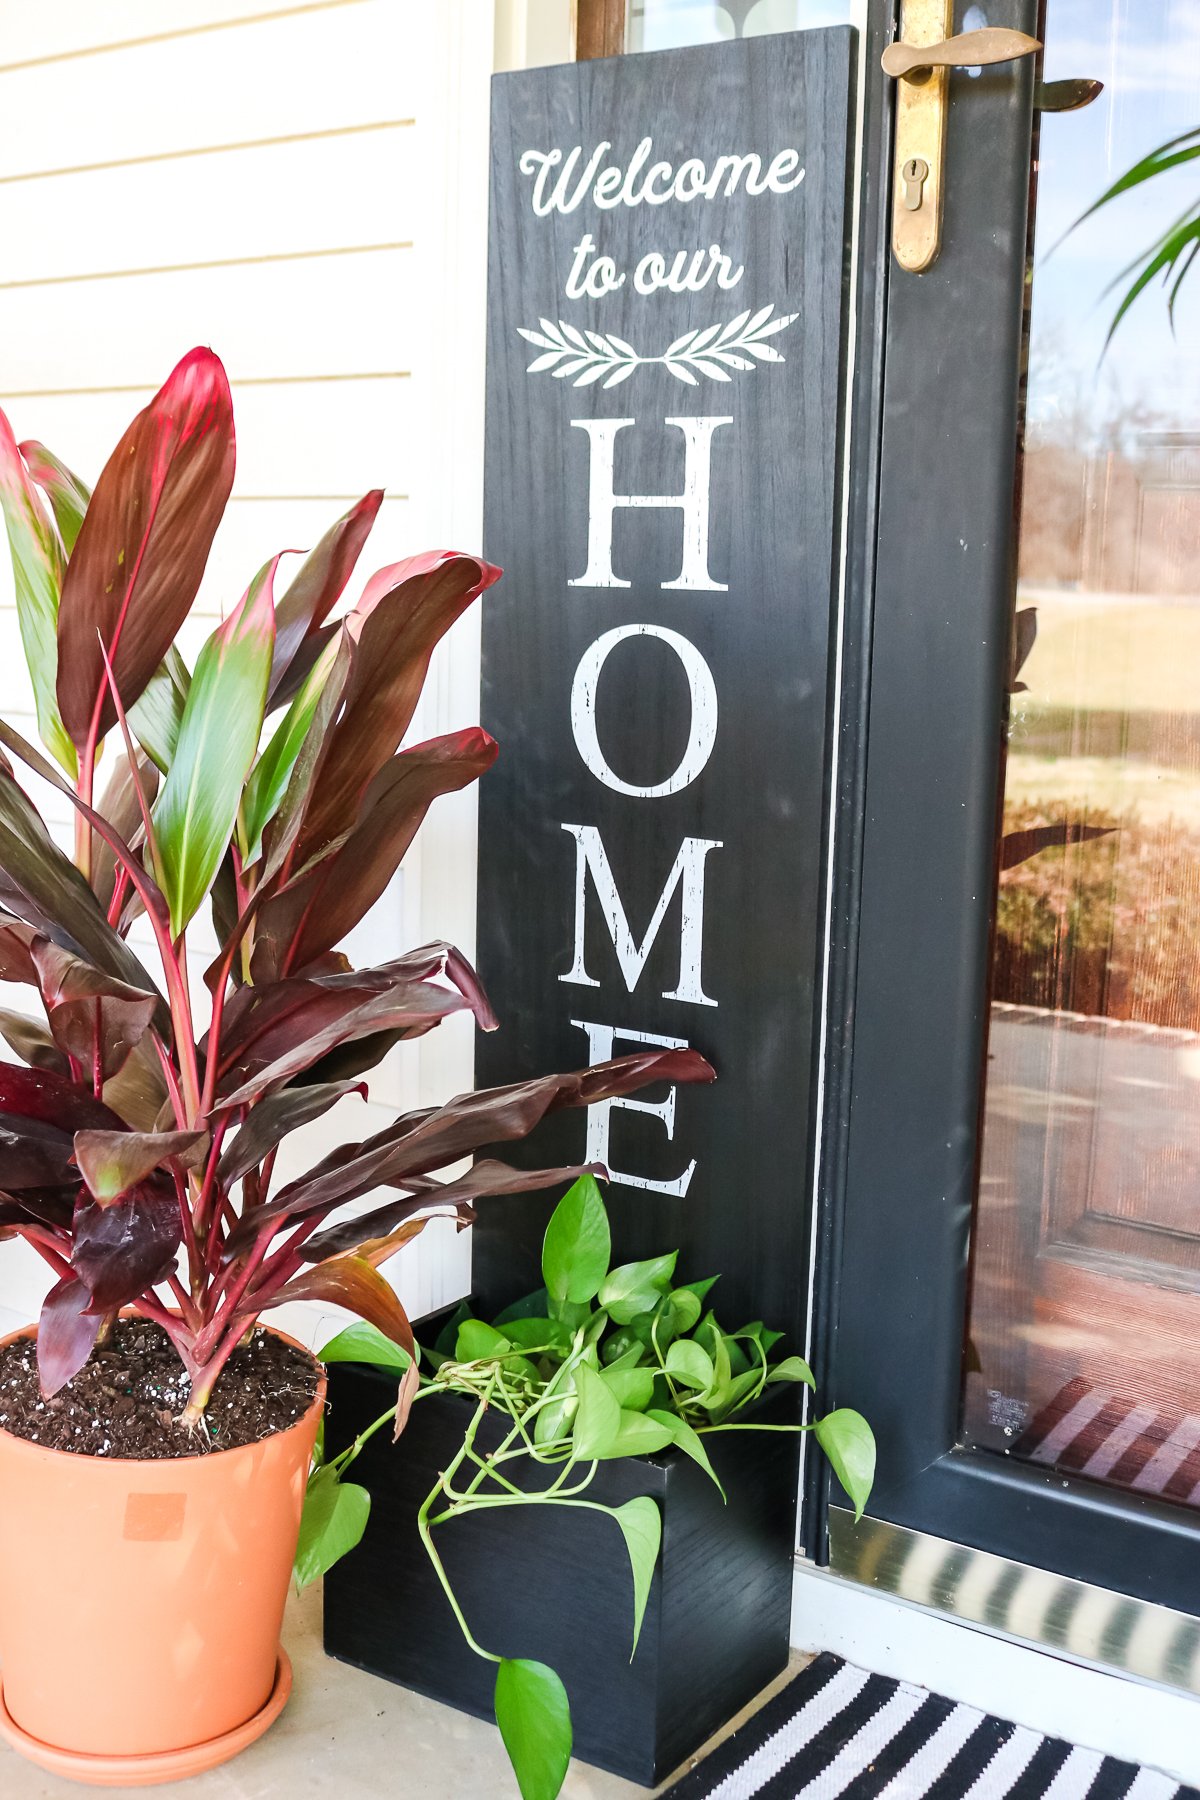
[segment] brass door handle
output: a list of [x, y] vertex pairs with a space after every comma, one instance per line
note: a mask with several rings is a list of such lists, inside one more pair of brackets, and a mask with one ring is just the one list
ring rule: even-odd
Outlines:
[[991, 65], [1035, 54], [1042, 46], [1039, 40], [1017, 30], [988, 27], [964, 33], [924, 46], [902, 41], [893, 42], [883, 52], [881, 62], [884, 72], [897, 79], [920, 83], [926, 81], [933, 70]]
[[1032, 55], [1042, 48], [1038, 40], [1020, 31], [989, 27], [953, 35], [953, 0], [902, 0], [899, 39], [882, 52], [883, 71], [896, 80], [892, 245], [897, 262], [906, 271], [919, 274], [931, 266], [939, 253], [942, 224], [946, 130], [950, 68], [990, 65]]

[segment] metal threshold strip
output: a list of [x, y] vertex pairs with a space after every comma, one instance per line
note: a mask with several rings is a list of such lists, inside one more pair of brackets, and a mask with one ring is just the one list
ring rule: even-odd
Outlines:
[[881, 1520], [865, 1518], [856, 1526], [849, 1510], [829, 1508], [830, 1568], [834, 1574], [947, 1616], [1142, 1679], [1200, 1694], [1200, 1618]]

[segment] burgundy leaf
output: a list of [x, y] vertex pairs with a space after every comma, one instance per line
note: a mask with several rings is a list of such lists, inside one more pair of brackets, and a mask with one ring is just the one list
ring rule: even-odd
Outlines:
[[197, 348], [182, 359], [150, 404], [134, 419], [109, 459], [97, 483], [64, 578], [59, 615], [58, 703], [66, 727], [78, 749], [110, 730], [117, 716], [105, 676], [101, 642], [113, 666], [117, 688], [127, 710], [136, 702], [174, 640], [194, 600], [232, 484], [234, 468], [233, 412], [225, 370], [211, 350]]
[[1014, 831], [1003, 836], [1000, 841], [999, 866], [1002, 872], [1019, 865], [1047, 848], [1059, 848], [1076, 843], [1087, 842], [1109, 834], [1119, 828], [1114, 826], [1100, 827], [1069, 822]]
[[39, 978], [40, 989], [54, 1039], [60, 1049], [90, 1071], [98, 1051], [102, 1075], [106, 1080], [119, 1072], [129, 1055], [151, 1025], [160, 1005], [159, 997], [106, 974], [44, 937], [34, 938], [31, 952]]
[[[391, 997], [402, 1007], [409, 1002], [423, 1019], [428, 1016], [431, 996], [444, 995], [447, 990], [427, 987], [429, 980], [443, 975], [456, 988], [455, 1003], [449, 1010], [469, 1005], [482, 1029], [493, 1029], [496, 1020], [473, 969], [453, 946], [435, 942], [370, 970], [342, 970], [341, 959], [331, 972], [318, 971], [240, 989], [227, 1003], [222, 1025], [218, 1070], [223, 1087], [246, 1077], [301, 1044], [321, 1027], [332, 1024], [372, 999]], [[321, 1053], [315, 1050], [303, 1067], [310, 1067]], [[206, 1038], [203, 1048], [208, 1055], [211, 1051]]]
[[177, 1198], [169, 1190], [146, 1182], [109, 1206], [87, 1201], [76, 1206], [71, 1264], [91, 1294], [89, 1311], [103, 1314], [132, 1301], [172, 1271], [182, 1234]]
[[0, 980], [37, 986], [37, 974], [30, 951], [32, 940], [37, 933], [36, 928], [6, 913], [0, 913]]
[[77, 1132], [74, 1138], [75, 1160], [91, 1195], [100, 1205], [107, 1206], [141, 1182], [154, 1170], [172, 1159], [182, 1159], [198, 1145], [208, 1140], [208, 1132], [201, 1130], [149, 1133], [88, 1130]]
[[12, 1050], [32, 1067], [46, 1069], [69, 1078], [70, 1072], [68, 1061], [49, 1033], [41, 1023], [11, 1009], [0, 1009], [0, 1034]]
[[630, 1055], [571, 1074], [547, 1076], [514, 1085], [462, 1095], [443, 1106], [405, 1115], [368, 1141], [342, 1146], [297, 1180], [287, 1185], [268, 1205], [255, 1213], [253, 1230], [237, 1227], [231, 1241], [242, 1244], [268, 1220], [326, 1212], [383, 1184], [413, 1186], [412, 1178], [449, 1164], [488, 1144], [524, 1139], [547, 1114], [564, 1107], [585, 1107], [605, 1098], [623, 1095], [660, 1081], [683, 1083], [714, 1081], [715, 1073], [703, 1057], [693, 1050], [659, 1050]]
[[140, 1041], [117, 1074], [104, 1083], [102, 1094], [105, 1104], [130, 1128], [141, 1131], [152, 1129], [168, 1099], [164, 1074], [151, 1040], [148, 1035]]
[[0, 1185], [9, 1190], [58, 1187], [71, 1181], [73, 1147], [70, 1134], [52, 1124], [0, 1111]]
[[376, 488], [363, 497], [327, 531], [305, 561], [276, 608], [276, 637], [269, 689], [272, 694], [288, 670], [303, 639], [322, 624], [341, 595], [377, 516], [384, 490]]
[[[62, 946], [85, 956], [97, 967], [152, 992], [154, 983], [131, 950], [110, 927], [93, 891], [77, 868], [52, 839], [44, 823], [4, 762], [0, 757], [0, 904]], [[74, 800], [74, 792], [46, 760], [0, 720], [0, 741], [28, 755], [29, 763]]]
[[364, 1083], [348, 1080], [286, 1089], [253, 1106], [236, 1136], [221, 1157], [218, 1166], [218, 1179], [227, 1187], [258, 1166], [286, 1135], [321, 1116], [349, 1093], [358, 1093], [364, 1100], [368, 1094]]
[[10, 1114], [24, 1120], [37, 1120], [54, 1126], [68, 1136], [80, 1129], [120, 1129], [121, 1120], [86, 1089], [50, 1071], [27, 1069], [11, 1063], [0, 1062], [0, 1113]]
[[412, 1406], [420, 1387], [420, 1377], [418, 1367], [414, 1360], [405, 1370], [400, 1381], [395, 1411], [392, 1440], [393, 1444], [398, 1441], [406, 1426], [411, 1412]]
[[259, 942], [283, 948], [287, 967], [302, 967], [345, 937], [382, 895], [407, 852], [434, 798], [457, 791], [479, 778], [494, 762], [498, 748], [493, 739], [479, 728], [471, 728], [418, 745], [390, 759], [368, 786], [355, 824], [342, 846], [265, 907], [259, 921]]
[[51, 1290], [44, 1301], [40, 1316], [37, 1337], [37, 1362], [41, 1391], [47, 1399], [52, 1398], [88, 1361], [100, 1329], [101, 1319], [85, 1312], [91, 1298], [84, 1283], [74, 1277], [63, 1277]]
[[[142, 814], [128, 756], [122, 751], [97, 809], [131, 847], [136, 848], [143, 831]], [[91, 834], [91, 885], [102, 906], [107, 910], [113, 896], [116, 874], [116, 857], [110, 845], [92, 829]], [[150, 758], [140, 753], [137, 758], [137, 777], [147, 809], [151, 808], [157, 793], [160, 778], [158, 770]]]
[[[289, 1046], [264, 1066], [259, 1067], [230, 1092], [223, 1090], [218, 1105], [222, 1111], [250, 1104], [304, 1072], [327, 1051], [341, 1044], [383, 1031], [402, 1030], [406, 1036], [420, 1035], [466, 1005], [460, 994], [425, 983], [409, 982], [364, 999], [355, 993], [317, 992], [310, 1008], [290, 1022], [286, 1034]], [[239, 1079], [242, 1063], [240, 1058], [222, 1085]]]
[[412, 1327], [395, 1291], [373, 1265], [364, 1258], [354, 1255], [337, 1258], [297, 1275], [265, 1301], [253, 1294], [245, 1309], [250, 1313], [296, 1300], [319, 1300], [345, 1307], [375, 1326], [386, 1336], [403, 1347], [415, 1359], [417, 1353]]
[[[528, 1193], [571, 1182], [586, 1172], [608, 1179], [602, 1164], [593, 1163], [534, 1171], [519, 1169], [492, 1159], [481, 1159], [459, 1179], [424, 1190], [417, 1200], [417, 1206], [453, 1210], [463, 1203], [490, 1196]], [[391, 1232], [412, 1214], [413, 1196], [406, 1196], [331, 1227], [310, 1239], [299, 1252], [307, 1262], [358, 1250], [361, 1255], [384, 1233]]]
[[398, 748], [412, 719], [432, 653], [443, 635], [474, 599], [499, 578], [500, 571], [478, 558], [451, 555], [434, 566], [414, 573], [403, 563], [391, 571], [396, 580], [366, 612], [358, 607], [347, 619], [347, 628], [356, 639], [356, 648], [342, 716], [333, 729], [298, 841], [301, 860], [354, 824], [364, 793], [377, 772]]

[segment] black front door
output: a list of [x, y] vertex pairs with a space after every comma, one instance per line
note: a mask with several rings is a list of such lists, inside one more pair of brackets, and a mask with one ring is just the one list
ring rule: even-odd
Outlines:
[[[1045, 37], [1045, 60], [951, 74], [943, 248], [921, 275], [877, 261], [877, 435], [857, 444], [859, 532], [852, 540], [834, 920], [827, 1125], [818, 1346], [837, 1371], [838, 1396], [871, 1416], [881, 1441], [874, 1519], [1191, 1614], [1200, 1611], [1200, 1085], [1200, 681], [1200, 359], [1196, 296], [1180, 289], [1173, 338], [1164, 299], [1143, 296], [1101, 356], [1125, 264], [1195, 196], [1164, 178], [1063, 234], [1126, 167], [1200, 118], [1195, 10], [1156, 0], [1133, 11], [1070, 0], [1005, 0], [956, 23], [1014, 26]], [[881, 165], [894, 96], [872, 75], [866, 121]], [[1047, 110], [1073, 94], [1045, 83], [1100, 76], [1106, 92], [1084, 111]], [[867, 67], [892, 29], [881, 7]], [[855, 1541], [835, 1512], [837, 1544]]]

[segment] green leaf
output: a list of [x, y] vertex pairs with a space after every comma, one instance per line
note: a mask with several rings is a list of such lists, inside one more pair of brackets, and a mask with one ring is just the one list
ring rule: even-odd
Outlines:
[[665, 1255], [620, 1266], [609, 1273], [599, 1289], [598, 1300], [616, 1324], [626, 1324], [639, 1314], [653, 1308], [667, 1288], [674, 1272], [678, 1251]]
[[802, 1382], [815, 1391], [815, 1379], [807, 1362], [799, 1356], [791, 1356], [770, 1367], [767, 1376], [767, 1383], [782, 1382]]
[[841, 1408], [816, 1421], [815, 1433], [839, 1480], [854, 1505], [856, 1520], [860, 1518], [869, 1498], [873, 1483], [876, 1463], [876, 1445], [871, 1428], [863, 1417], [854, 1409]]
[[34, 692], [39, 734], [44, 744], [72, 778], [77, 772], [75, 748], [60, 716], [56, 692], [58, 664], [57, 625], [65, 562], [60, 541], [34, 489], [6, 417], [0, 411], [0, 506], [3, 510], [13, 566], [18, 624]]
[[493, 1359], [504, 1354], [513, 1348], [511, 1340], [484, 1322], [474, 1318], [466, 1318], [458, 1327], [454, 1355], [456, 1361], [465, 1363]]
[[557, 1800], [568, 1768], [573, 1744], [569, 1702], [561, 1680], [549, 1666], [532, 1660], [502, 1658], [498, 1665], [494, 1695], [495, 1718], [523, 1800]]
[[671, 1431], [673, 1443], [705, 1472], [715, 1484], [725, 1500], [725, 1491], [713, 1468], [700, 1436], [689, 1423], [676, 1414], [664, 1410], [652, 1409], [647, 1413], [648, 1417]]
[[694, 1295], [703, 1302], [706, 1297], [719, 1278], [715, 1276], [682, 1285], [682, 1290]]
[[693, 1329], [699, 1320], [702, 1312], [702, 1298], [688, 1288], [677, 1288], [670, 1291], [669, 1300], [672, 1313], [677, 1323], [677, 1335], [685, 1335]]
[[662, 1537], [661, 1518], [657, 1504], [649, 1496], [639, 1496], [612, 1510], [612, 1516], [621, 1529], [629, 1556], [634, 1588], [634, 1625], [630, 1661], [636, 1652]]
[[610, 1232], [604, 1204], [594, 1175], [581, 1176], [560, 1200], [547, 1226], [543, 1245], [542, 1271], [548, 1293], [555, 1302], [583, 1303], [595, 1298], [607, 1274], [611, 1250]]
[[248, 865], [258, 860], [262, 851], [262, 834], [281, 802], [315, 716], [320, 698], [338, 655], [340, 642], [335, 638], [329, 642], [309, 673], [267, 745], [263, 749], [246, 785], [240, 820], [243, 862]]
[[497, 1327], [519, 1319], [545, 1316], [547, 1309], [548, 1297], [547, 1290], [543, 1287], [511, 1304], [495, 1315], [493, 1322]]
[[610, 1368], [603, 1370], [600, 1377], [623, 1409], [643, 1413], [652, 1401], [654, 1389], [654, 1371], [648, 1367]]
[[544, 1317], [510, 1317], [505, 1323], [505, 1333], [514, 1345], [524, 1350], [537, 1350], [545, 1347], [551, 1350], [565, 1350], [570, 1347], [571, 1335], [564, 1323]]
[[572, 1433], [574, 1454], [579, 1460], [589, 1461], [604, 1458], [617, 1453], [614, 1449], [622, 1424], [622, 1410], [619, 1402], [599, 1373], [581, 1362], [574, 1371], [575, 1384], [579, 1402]]
[[305, 1496], [294, 1568], [296, 1584], [301, 1590], [322, 1575], [362, 1540], [370, 1510], [370, 1494], [360, 1485], [340, 1482], [335, 1468], [326, 1465], [310, 1477]]
[[669, 1347], [665, 1361], [667, 1374], [674, 1380], [705, 1395], [712, 1390], [716, 1377], [713, 1361], [705, 1350], [694, 1339], [676, 1339]]
[[673, 1439], [673, 1431], [647, 1415], [636, 1411], [622, 1409], [617, 1433], [604, 1459], [632, 1456], [651, 1455], [665, 1448]]
[[173, 645], [152, 676], [143, 692], [128, 714], [130, 727], [142, 748], [161, 772], [166, 774], [174, 758], [191, 683], [191, 676], [179, 651]]
[[175, 755], [154, 812], [159, 857], [158, 882], [168, 902], [172, 934], [178, 938], [209, 891], [228, 848], [245, 780], [252, 762], [262, 725], [273, 646], [274, 616], [271, 590], [277, 557], [260, 570], [237, 609], [209, 639], [200, 654], [184, 710]]
[[358, 1321], [342, 1330], [317, 1353], [321, 1363], [351, 1362], [374, 1365], [402, 1372], [411, 1361], [406, 1351], [374, 1326], [364, 1321]]

